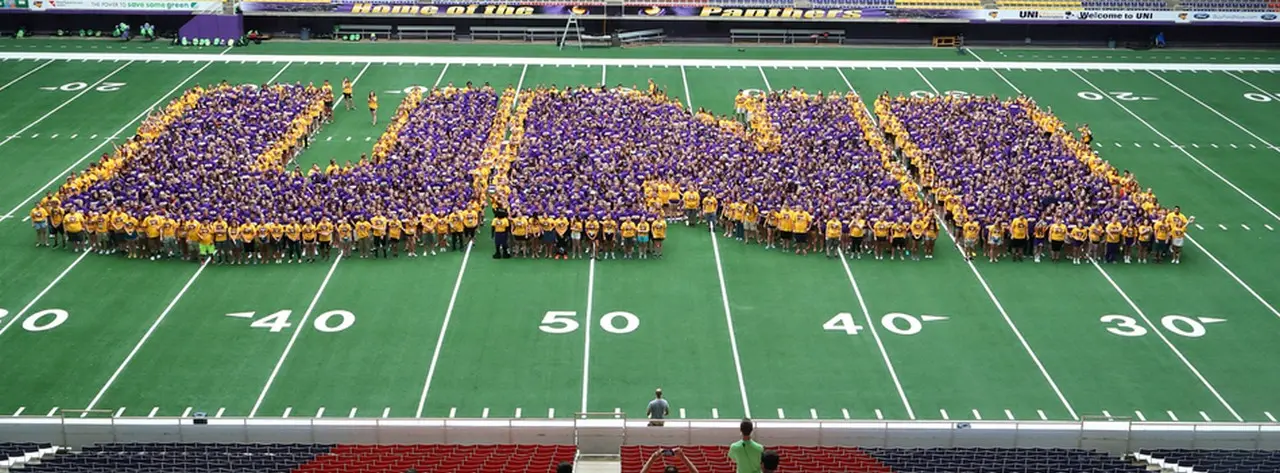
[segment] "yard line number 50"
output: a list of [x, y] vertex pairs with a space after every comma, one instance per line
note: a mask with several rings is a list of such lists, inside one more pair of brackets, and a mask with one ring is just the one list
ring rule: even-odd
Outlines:
[[[538, 328], [542, 331], [551, 334], [564, 334], [573, 332], [579, 329], [581, 324], [576, 318], [578, 314], [576, 311], [547, 311]], [[622, 311], [611, 311], [600, 317], [599, 322], [600, 328], [610, 333], [619, 334], [625, 334], [632, 333], [640, 327], [640, 319], [633, 313]]]

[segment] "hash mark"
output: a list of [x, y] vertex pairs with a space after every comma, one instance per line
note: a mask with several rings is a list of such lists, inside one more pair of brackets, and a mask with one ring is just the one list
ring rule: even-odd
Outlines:
[[1271, 422], [1276, 423], [1277, 421], [1275, 417], [1269, 412], [1263, 412], [1266, 416]]
[[1134, 143], [1134, 146], [1138, 148], [1141, 148], [1141, 145], [1138, 143]]
[[1162, 146], [1158, 143], [1153, 143], [1154, 147], [1159, 148]]
[[158, 406], [155, 406], [149, 413], [147, 417], [150, 418], [154, 418], [158, 412], [159, 408]]
[[1195, 143], [1192, 143], [1192, 146], [1195, 148], [1199, 148], [1199, 145]]
[[357, 409], [358, 408], [354, 407], [350, 410], [348, 418], [355, 418], [357, 413]]
[[515, 418], [521, 418], [522, 416], [522, 408], [518, 407], [515, 410]]
[[483, 408], [481, 417], [484, 418], [488, 418], [489, 414], [489, 409], [490, 408], [487, 407]]
[[1203, 419], [1207, 422], [1212, 422], [1212, 421], [1208, 415], [1203, 411], [1199, 411], [1199, 413]]
[[193, 408], [189, 406], [185, 408], [185, 409], [181, 415], [181, 418], [185, 418], [188, 417], [193, 409]]
[[1222, 229], [1220, 230], [1226, 231], [1227, 229], [1227, 227], [1225, 225], [1221, 224], [1217, 225]]
[[1004, 409], [1004, 413], [1005, 413], [1008, 420], [1015, 420], [1015, 418], [1013, 414], [1010, 409]]
[[1145, 416], [1141, 411], [1135, 410], [1135, 414], [1138, 419], [1143, 422], [1147, 421], [1146, 420]]
[[841, 409], [844, 419], [849, 420], [850, 416], [849, 412], [847, 408], [843, 408]]
[[21, 415], [22, 413], [26, 408], [25, 406], [21, 406], [14, 412], [13, 416], [16, 417]]
[[1038, 409], [1037, 412], [1041, 420], [1048, 420], [1047, 416], [1043, 410]]
[[457, 408], [455, 407], [451, 407], [449, 413], [449, 418], [455, 418], [456, 416], [456, 412]]
[[1107, 418], [1109, 420], [1113, 420], [1113, 416], [1106, 410], [1103, 410], [1102, 412], [1103, 416]]
[[[718, 408], [712, 408], [712, 415], [713, 419], [718, 419], [719, 415]], [[846, 419], [847, 417], [847, 410], [846, 412]]]
[[221, 418], [225, 412], [225, 407], [221, 407], [217, 410], [215, 414], [215, 418]]
[[121, 407], [114, 413], [113, 418], [118, 418], [122, 416], [125, 411], [125, 407]]
[[56, 134], [51, 135], [50, 138], [51, 139], [55, 139], [60, 135], [55, 133]]
[[346, 139], [346, 141], [351, 141], [352, 139], [351, 135], [350, 137], [349, 135]]
[[322, 418], [325, 411], [325, 406], [324, 408], [323, 406], [318, 408], [316, 413], [315, 416], [317, 418]]
[[288, 418], [291, 414], [292, 410], [292, 406], [288, 406], [284, 411], [282, 417], [283, 418]]
[[682, 408], [679, 409], [679, 415], [681, 419], [687, 418], [686, 417], [686, 409], [682, 407]]
[[1211, 142], [1210, 146], [1216, 149], [1219, 148], [1217, 144], [1212, 144]]
[[385, 407], [382, 413], [382, 418], [388, 418], [390, 413], [391, 409], [390, 407]]
[[1176, 422], [1179, 421], [1178, 417], [1172, 412], [1174, 411], [1166, 411], [1166, 413], [1172, 420]]
[[1247, 231], [1251, 230], [1250, 227], [1244, 224], [1241, 224], [1242, 227]]
[[53, 417], [56, 412], [57, 412], [59, 408], [58, 407], [54, 407], [47, 413], [46, 417]]
[[940, 409], [940, 413], [943, 420], [950, 420], [948, 413], [945, 409]]
[[548, 411], [548, 418], [554, 418], [555, 416], [555, 408], [549, 408]]
[[1257, 148], [1257, 146], [1253, 144], [1249, 144], [1250, 148], [1255, 149]]
[[982, 418], [978, 410], [976, 409], [972, 409], [972, 413], [975, 420], [982, 420]]
[[1274, 231], [1274, 228], [1272, 227], [1268, 224], [1264, 224], [1264, 227], [1269, 231]]
[[333, 137], [332, 136], [328, 136], [330, 137], [327, 137], [326, 141], [331, 141]]
[[1230, 144], [1230, 146], [1234, 149], [1238, 149], [1237, 145], [1235, 144]]
[[1196, 228], [1199, 230], [1204, 230], [1204, 228], [1199, 224], [1195, 224]]
[[78, 134], [74, 134], [70, 136], [70, 139], [76, 139], [78, 136]]
[[38, 138], [40, 134], [39, 133], [36, 133], [32, 134], [31, 138]]
[[777, 414], [779, 419], [785, 419], [785, 416], [784, 412], [782, 408], [777, 408]]
[[875, 409], [875, 414], [878, 420], [884, 420], [884, 416], [881, 410], [879, 409]]
[[815, 408], [811, 408], [810, 410], [811, 418], [815, 420], [818, 418], [817, 413]]

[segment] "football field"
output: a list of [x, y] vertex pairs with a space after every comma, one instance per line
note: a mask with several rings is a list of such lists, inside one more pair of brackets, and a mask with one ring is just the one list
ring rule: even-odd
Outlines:
[[[1280, 412], [1280, 284], [1275, 280], [1280, 254], [1280, 53], [1264, 51], [972, 50], [769, 47], [661, 47], [579, 52], [545, 46], [400, 43], [279, 43], [232, 50], [99, 41], [5, 40], [0, 43], [0, 390], [0, 415], [58, 416], [60, 411], [94, 409], [118, 416], [388, 417], [567, 418], [578, 412], [617, 412], [640, 418], [656, 386], [667, 392], [675, 418], [1015, 420], [1075, 420], [1095, 416], [1148, 421], [1275, 422]], [[473, 82], [503, 86], [640, 84], [652, 79], [689, 106], [730, 114], [739, 89], [859, 92], [868, 104], [881, 92], [917, 95], [970, 94], [1031, 97], [1070, 124], [1089, 123], [1102, 157], [1152, 187], [1162, 204], [1195, 216], [1182, 265], [1092, 265], [966, 262], [945, 236], [933, 261], [883, 261], [789, 255], [673, 224], [663, 260], [493, 260], [493, 243], [483, 238], [467, 251], [393, 260], [340, 259], [312, 264], [237, 266], [138, 260], [33, 247], [33, 231], [25, 216], [39, 197], [131, 135], [148, 112], [196, 83], [340, 82], [355, 79], [356, 98], [375, 90], [384, 100], [379, 125], [372, 125], [362, 102], [349, 112], [343, 102], [298, 162], [353, 161], [370, 150], [407, 88]]]

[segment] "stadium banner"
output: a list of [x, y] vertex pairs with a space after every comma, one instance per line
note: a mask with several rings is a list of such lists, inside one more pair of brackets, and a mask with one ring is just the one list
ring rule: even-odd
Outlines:
[[1278, 23], [1277, 20], [1280, 19], [1276, 12], [1219, 12], [1192, 12], [1188, 14], [1189, 18], [1193, 22], [1226, 23]]
[[191, 13], [220, 12], [222, 8], [222, 2], [214, 0], [85, 0], [28, 0], [29, 11], [51, 13]]
[[1152, 22], [1157, 23], [1185, 23], [1189, 22], [1187, 13], [1171, 11], [1082, 11], [1060, 10], [987, 10], [987, 20], [998, 22], [1029, 22], [1074, 23], [1123, 22], [1142, 23]]
[[[604, 5], [583, 5], [511, 2], [502, 4], [488, 4], [402, 0], [379, 0], [361, 1], [267, 0], [263, 1], [245, 0], [240, 5], [245, 14], [262, 13], [290, 14], [323, 13], [359, 16], [477, 16], [496, 17], [594, 15], [604, 15]], [[953, 21], [970, 21], [982, 18], [982, 10], [933, 10], [786, 8], [735, 8], [716, 6], [660, 6], [628, 5], [623, 8], [623, 16], [643, 17], [727, 18], [738, 19], [855, 20], [908, 21], [915, 20]]]

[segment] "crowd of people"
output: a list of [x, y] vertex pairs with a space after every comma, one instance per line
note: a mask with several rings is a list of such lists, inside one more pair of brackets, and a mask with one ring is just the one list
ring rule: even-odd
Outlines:
[[299, 262], [330, 258], [334, 248], [346, 255], [385, 257], [461, 248], [464, 235], [474, 234], [483, 210], [476, 198], [478, 159], [489, 140], [488, 125], [495, 120], [499, 96], [488, 86], [411, 93], [396, 111], [391, 124], [368, 156], [341, 164], [333, 160], [323, 168], [317, 165], [305, 171], [291, 161], [332, 111], [332, 89], [326, 84], [320, 87], [302, 84], [261, 86], [223, 84], [194, 88], [143, 123], [139, 133], [85, 171], [70, 177], [57, 192], [48, 194], [32, 212], [40, 245], [63, 245], [78, 251], [119, 252], [134, 258], [211, 258], [217, 263]]
[[[810, 93], [797, 88], [760, 93], [738, 92], [735, 117], [688, 110], [651, 81], [647, 88], [542, 86], [524, 91], [472, 85], [410, 90], [368, 156], [304, 170], [292, 162], [321, 124], [332, 118], [333, 87], [282, 83], [266, 86], [220, 84], [193, 88], [146, 120], [134, 136], [43, 199], [32, 212], [39, 245], [59, 245], [138, 258], [212, 259], [216, 263], [312, 262], [334, 254], [376, 258], [463, 249], [485, 223], [488, 210], [496, 258], [661, 258], [669, 222], [708, 226], [728, 238], [799, 254], [919, 260], [932, 258], [941, 219], [969, 259], [981, 251], [994, 263], [1005, 256], [1081, 260], [1178, 262], [1189, 218], [1176, 209], [1167, 212], [1127, 171], [1119, 173], [1091, 149], [1087, 126], [1077, 140], [1054, 115], [1040, 110], [1031, 99], [880, 97], [875, 104], [878, 124], [854, 93]], [[341, 90], [351, 110], [352, 84], [344, 79]]]
[[892, 98], [883, 94], [875, 104], [886, 132], [894, 141], [912, 174], [917, 177], [929, 200], [939, 208], [946, 222], [958, 232], [966, 259], [981, 253], [994, 263], [1009, 255], [1015, 262], [1029, 257], [1038, 263], [1046, 253], [1054, 261], [1144, 262], [1169, 260], [1178, 264], [1187, 225], [1194, 221], [1178, 209], [1162, 209], [1151, 189], [1142, 189], [1130, 171], [1118, 171], [1089, 147], [1093, 136], [1087, 125], [1078, 128], [1079, 139], [1066, 129], [1065, 124], [1024, 96], [1005, 101], [995, 97]]

